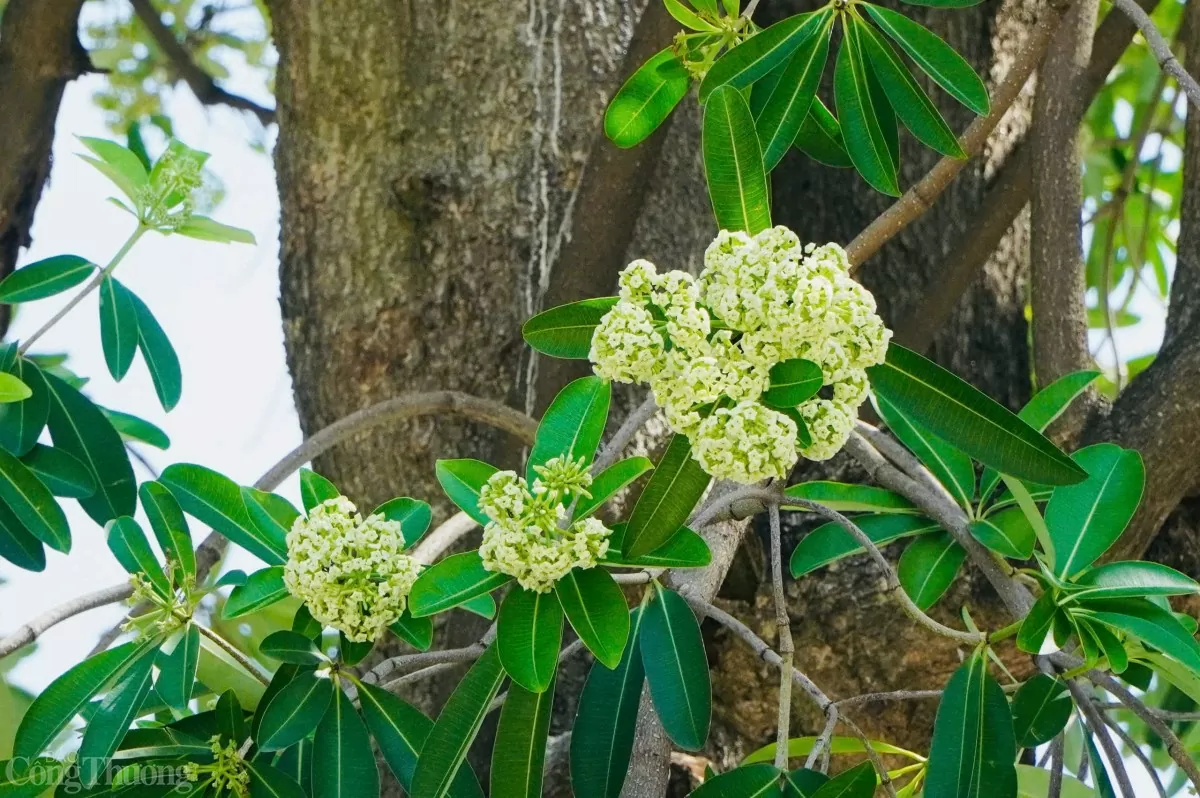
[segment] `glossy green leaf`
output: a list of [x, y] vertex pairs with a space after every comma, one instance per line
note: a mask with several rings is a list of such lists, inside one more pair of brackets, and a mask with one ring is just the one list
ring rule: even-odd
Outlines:
[[919, 537], [907, 546], [898, 563], [897, 572], [903, 588], [923, 611], [934, 605], [951, 585], [966, 557], [966, 552], [947, 531]]
[[100, 286], [100, 324], [102, 348], [108, 370], [115, 380], [120, 381], [129, 370], [137, 350], [138, 340], [137, 314], [129, 290], [112, 277], [105, 277]]
[[15, 375], [5, 372], [0, 372], [0, 404], [7, 404], [21, 402], [32, 396], [32, 390]]
[[219, 695], [231, 691], [235, 694], [240, 704], [252, 711], [256, 709], [265, 689], [263, 683], [260, 679], [266, 676], [259, 671], [257, 677], [242, 663], [234, 659], [231, 655], [208, 638], [202, 634], [201, 639], [201, 649], [197, 667], [197, 679], [211, 692]]
[[282, 564], [287, 560], [286, 544], [273, 537], [266, 536], [252, 520], [243, 501], [240, 487], [227, 477], [203, 466], [178, 463], [169, 466], [163, 471], [159, 479], [173, 494], [184, 511], [221, 533], [231, 541], [257, 556], [269, 565]]
[[163, 430], [150, 422], [137, 416], [105, 408], [100, 408], [124, 441], [139, 442], [164, 450], [168, 449], [170, 445], [169, 437]]
[[165, 332], [146, 304], [134, 294], [130, 293], [136, 316], [138, 335], [138, 346], [147, 365], [155, 391], [164, 410], [168, 412], [178, 404], [182, 391], [182, 373], [177, 354]]
[[907, 17], [889, 9], [870, 4], [862, 4], [864, 9], [886, 34], [900, 46], [926, 74], [951, 95], [977, 114], [986, 115], [990, 110], [990, 103], [984, 83], [967, 62], [958, 53], [935, 34]]
[[682, 527], [657, 549], [639, 557], [624, 557], [619, 548], [615, 548], [618, 530], [625, 526], [619, 524], [614, 529], [613, 539], [609, 551], [601, 561], [604, 565], [647, 568], [688, 568], [703, 567], [711, 563], [711, 551], [703, 538], [692, 530]]
[[653, 463], [646, 457], [632, 457], [617, 462], [595, 476], [589, 490], [591, 497], [581, 497], [575, 509], [574, 518], [578, 519], [588, 517], [607, 501], [646, 472], [654, 468]]
[[1014, 798], [1016, 794], [1016, 775], [1014, 764], [1016, 749], [1012, 718], [1006, 698], [1000, 686], [987, 672], [987, 657], [977, 651], [951, 677], [938, 708], [928, 765], [925, 792], [931, 796], [954, 796], [958, 798]]
[[136, 717], [142, 714], [142, 708], [150, 691], [152, 668], [157, 653], [153, 647], [146, 647], [123, 671], [110, 688], [88, 721], [78, 753], [81, 779], [86, 786], [93, 786], [103, 775], [109, 760]]
[[678, 434], [673, 436], [657, 465], [653, 475], [640, 496], [630, 516], [623, 543], [623, 554], [628, 557], [638, 557], [648, 554], [658, 548], [685, 523], [707, 488], [711, 478], [691, 456], [691, 447], [687, 437]]
[[590, 465], [603, 434], [608, 415], [611, 398], [611, 384], [594, 375], [571, 381], [553, 400], [539, 423], [527, 465], [526, 477], [531, 486], [538, 475], [535, 468], [556, 457], [565, 457], [573, 462], [583, 461], [583, 465]]
[[478, 506], [478, 496], [481, 488], [498, 469], [486, 463], [471, 459], [458, 459], [454, 460], [438, 460], [436, 464], [436, 477], [449, 498], [470, 517], [482, 525], [486, 525], [491, 520]]
[[1021, 508], [1015, 506], [981, 519], [970, 521], [969, 528], [973, 536], [986, 547], [1003, 556], [1026, 560], [1032, 556], [1036, 539], [1035, 531]]
[[797, 358], [776, 363], [769, 371], [770, 383], [768, 389], [761, 395], [761, 400], [765, 405], [776, 408], [786, 408], [795, 407], [815, 395], [823, 385], [823, 377], [820, 367], [811, 361]]
[[1042, 673], [1037, 673], [1013, 695], [1012, 706], [1013, 724], [1017, 744], [1023, 747], [1030, 748], [1048, 743], [1064, 729], [1070, 718], [1073, 707], [1072, 700], [1068, 693], [1066, 683]]
[[768, 186], [762, 152], [752, 115], [745, 98], [739, 90], [726, 86], [713, 90], [704, 109], [702, 142], [703, 158], [709, 193], [719, 227], [726, 230], [746, 232], [753, 235], [771, 226]]
[[[850, 534], [835, 522], [829, 522], [815, 529], [802, 539], [791, 555], [790, 568], [793, 576], [797, 578], [832, 562], [865, 551]], [[905, 515], [869, 515], [856, 518], [855, 523], [876, 545], [881, 547], [902, 538], [925, 534], [940, 529], [937, 523], [921, 516]]]
[[771, 764], [752, 764], [738, 767], [706, 780], [691, 794], [692, 798], [726, 798], [730, 796], [741, 798], [775, 798], [781, 795], [781, 773]]
[[555, 583], [555, 594], [566, 617], [583, 643], [606, 668], [616, 668], [621, 660], [628, 633], [628, 609], [623, 593], [610, 574], [602, 568], [574, 569]]
[[707, 72], [699, 88], [699, 101], [704, 104], [722, 87], [741, 89], [751, 85], [782, 64], [802, 45], [826, 32], [831, 13], [827, 11], [820, 13], [806, 13], [788, 17], [765, 28], [722, 55]]
[[1110, 443], [1103, 443], [1087, 447], [1074, 453], [1071, 458], [1089, 475], [1086, 480], [1077, 484], [1056, 487], [1046, 508], [1046, 522], [1054, 547], [1054, 572], [1064, 579], [1075, 575], [1098, 559], [1121, 535], [1140, 503], [1145, 481], [1145, 470], [1139, 453]]
[[167, 487], [155, 481], [146, 481], [139, 488], [140, 500], [158, 544], [168, 561], [173, 564], [176, 571], [175, 584], [182, 584], [184, 574], [195, 576], [196, 572], [195, 556], [189, 529], [182, 509]]
[[314, 731], [325, 715], [335, 694], [340, 692], [329, 677], [318, 676], [315, 672], [302, 670], [281, 690], [267, 704], [259, 724], [258, 743], [261, 749], [267, 751], [284, 749], [294, 744]]
[[1145, 599], [1087, 601], [1071, 613], [1100, 622], [1139, 639], [1189, 668], [1195, 673], [1200, 674], [1200, 646], [1190, 630], [1186, 629], [1172, 613]]
[[961, 507], [967, 509], [971, 507], [975, 491], [975, 472], [971, 458], [922, 426], [886, 398], [882, 396], [875, 396], [876, 407], [892, 432], [905, 446], [913, 452], [947, 490]]
[[675, 54], [673, 47], [668, 47], [655, 55], [639, 68], [624, 84], [610, 102], [604, 117], [604, 130], [609, 139], [620, 148], [630, 148], [644, 140], [660, 126], [687, 92], [691, 83], [690, 76]]
[[17, 456], [24, 456], [35, 448], [38, 439], [48, 420], [51, 400], [48, 386], [39, 368], [32, 361], [15, 356], [11, 363], [5, 366], [4, 376], [18, 379], [28, 391], [27, 397], [20, 401], [9, 401], [0, 403], [0, 447]]
[[[1051, 772], [1047, 769], [1029, 765], [1018, 764], [1017, 768], [1018, 776], [1018, 798], [1042, 798], [1049, 795], [1049, 791]], [[1095, 798], [1095, 793], [1083, 783], [1068, 774], [1064, 774], [1062, 782], [1062, 789], [1061, 798]]]
[[338, 498], [340, 493], [336, 486], [328, 479], [307, 468], [300, 468], [299, 473], [302, 502], [306, 512], [310, 513], [318, 506], [326, 501]]
[[817, 791], [829, 781], [829, 777], [820, 772], [804, 768], [798, 768], [784, 774], [784, 798], [814, 798]]
[[665, 7], [670, 15], [678, 22], [685, 27], [695, 31], [708, 32], [717, 31], [716, 27], [683, 4], [680, 0], [664, 0]]
[[200, 631], [194, 623], [189, 623], [175, 642], [174, 647], [168, 652], [165, 645], [159, 654], [156, 663], [159, 671], [154, 684], [156, 693], [167, 706], [180, 710], [185, 710], [191, 698], [197, 670], [200, 647]]
[[19, 459], [0, 448], [0, 497], [24, 527], [42, 542], [60, 552], [68, 552], [71, 547], [70, 528], [66, 517], [50, 490]]
[[214, 709], [218, 727], [222, 739], [227, 742], [232, 742], [239, 745], [248, 735], [249, 730], [245, 722], [245, 713], [234, 690], [230, 689], [221, 693]]
[[644, 614], [644, 605], [630, 611], [628, 640], [618, 667], [610, 670], [598, 662], [591, 668], [580, 697], [570, 745], [570, 771], [572, 788], [578, 798], [619, 798], [629, 765], [635, 734], [639, 703], [645, 676], [640, 645], [640, 629]]
[[563, 611], [554, 594], [529, 591], [516, 587], [508, 593], [500, 607], [497, 623], [497, 646], [504, 669], [517, 684], [529, 691], [539, 693], [547, 690], [554, 678], [562, 635]]
[[306, 798], [307, 793], [300, 783], [285, 771], [268, 763], [251, 759], [245, 763], [250, 780], [249, 785], [249, 798]]
[[280, 565], [262, 569], [250, 575], [246, 583], [235, 587], [225, 602], [222, 617], [226, 619], [232, 619], [252, 613], [285, 599], [289, 594], [283, 580], [284, 567]]
[[8, 507], [0, 503], [0, 557], [25, 570], [36, 572], [42, 572], [46, 566], [46, 557], [43, 543], [30, 533]]
[[808, 113], [796, 135], [794, 146], [819, 163], [836, 168], [848, 168], [854, 165], [846, 149], [839, 122], [819, 98], [815, 97]]
[[617, 303], [617, 297], [603, 297], [584, 300], [560, 306], [544, 311], [527, 320], [521, 329], [525, 340], [534, 350], [553, 357], [571, 359], [588, 359], [594, 332], [604, 315]]
[[1060, 614], [1055, 601], [1055, 594], [1048, 590], [1034, 604], [1030, 611], [1023, 620], [1017, 636], [1017, 645], [1020, 650], [1032, 654], [1043, 653], [1045, 649], [1054, 650], [1058, 647], [1052, 645], [1051, 631], [1054, 626], [1056, 617]]
[[371, 515], [382, 515], [386, 520], [400, 523], [405, 547], [412, 548], [427, 530], [432, 518], [432, 512], [430, 506], [425, 502], [406, 497], [398, 497], [382, 504], [373, 511]]
[[511, 577], [506, 574], [485, 570], [479, 551], [468, 551], [445, 558], [423, 572], [416, 581], [409, 596], [409, 609], [414, 617], [419, 618], [447, 610], [462, 604], [470, 599], [487, 594], [510, 581]]
[[814, 793], [813, 798], [870, 798], [874, 794], [877, 781], [877, 776], [871, 762], [864, 762], [835, 776], [823, 785]]
[[240, 487], [239, 492], [242, 503], [250, 520], [252, 527], [256, 528], [263, 543], [270, 549], [277, 552], [286, 550], [286, 536], [301, 514], [290, 502], [277, 494], [265, 492], [252, 487]]
[[900, 196], [896, 166], [890, 154], [887, 136], [880, 119], [880, 109], [876, 106], [871, 91], [868, 70], [855, 25], [843, 24], [845, 35], [837, 56], [834, 77], [834, 95], [845, 147], [855, 167], [868, 183], [878, 191], [893, 196]]
[[122, 192], [133, 201], [137, 201], [138, 189], [149, 183], [149, 176], [140, 159], [130, 150], [114, 142], [104, 139], [88, 137], [79, 137], [79, 141], [99, 157], [98, 160], [89, 156], [79, 156], [97, 168], [113, 181]]
[[539, 692], [528, 691], [518, 684], [511, 684], [500, 716], [492, 757], [490, 791], [491, 798], [541, 798], [546, 747], [554, 699], [554, 676], [547, 688]]
[[765, 167], [769, 173], [788, 151], [809, 115], [820, 79], [828, 58], [832, 13], [823, 10], [816, 15], [824, 20], [818, 31], [801, 42], [785, 63], [754, 84], [750, 99], [750, 105], [762, 146]]
[[[830, 753], [834, 755], [851, 754], [863, 754], [866, 750], [862, 740], [856, 737], [833, 736], [829, 742]], [[818, 739], [814, 736], [788, 739], [788, 760], [807, 757]], [[916, 753], [878, 740], [870, 740], [871, 747], [879, 754], [903, 756], [915, 761], [923, 761], [923, 757]], [[771, 743], [754, 751], [742, 760], [742, 764], [749, 764], [757, 762], [770, 762], [774, 760], [777, 744]]]
[[504, 677], [504, 673], [496, 646], [490, 646], [469, 670], [445, 704], [425, 742], [412, 779], [411, 798], [441, 798], [452, 792], [460, 771], [470, 767], [465, 764], [466, 755], [479, 730]]
[[43, 372], [51, 397], [48, 425], [54, 446], [79, 459], [87, 468], [97, 485], [96, 494], [78, 501], [90, 517], [100, 525], [122, 515], [132, 515], [136, 508], [136, 483], [131, 464], [123, 442], [110, 421], [94, 404], [75, 389], [56, 376]]
[[108, 547], [122, 567], [130, 574], [141, 574], [146, 577], [159, 595], [164, 598], [173, 597], [173, 592], [171, 583], [159, 564], [140, 525], [132, 517], [124, 516], [107, 523], [106, 532]]
[[317, 666], [327, 663], [327, 659], [317, 647], [312, 639], [300, 633], [289, 630], [277, 630], [262, 640], [259, 649], [262, 654], [272, 659], [292, 664]]
[[44, 259], [24, 266], [8, 275], [0, 284], [0, 303], [14, 304], [42, 299], [59, 294], [83, 282], [95, 271], [96, 266], [86, 259], [76, 255], [61, 255]]
[[676, 745], [687, 750], [698, 750], [706, 743], [711, 717], [712, 693], [707, 661], [699, 627], [691, 609], [685, 600], [673, 591], [658, 588], [655, 596], [647, 606], [640, 633], [643, 663], [655, 708], [668, 736]]
[[54, 495], [66, 498], [87, 498], [96, 492], [96, 483], [90, 471], [75, 457], [60, 449], [40, 444], [36, 445], [20, 459]]
[[248, 230], [221, 223], [205, 216], [194, 214], [185, 222], [174, 231], [178, 234], [199, 240], [221, 243], [241, 243], [253, 245], [257, 243], [254, 235]]
[[786, 497], [811, 501], [842, 513], [856, 513], [860, 512], [913, 514], [918, 510], [907, 498], [885, 489], [872, 486], [828, 481], [812, 481], [789, 486], [784, 490], [785, 502], [782, 509], [805, 511], [803, 507], [786, 505]]
[[426, 651], [432, 646], [433, 626], [432, 621], [429, 617], [414, 618], [408, 609], [397, 619], [388, 628], [401, 639], [421, 651]]
[[886, 362], [867, 369], [874, 392], [918, 423], [973, 458], [1015, 477], [1042, 484], [1072, 484], [1085, 479], [1086, 473], [1047, 439], [1024, 421], [953, 374], [914, 352], [892, 342], [888, 349]]
[[378, 798], [380, 785], [374, 754], [366, 726], [346, 694], [338, 689], [328, 710], [318, 726], [314, 737], [312, 778], [313, 784], [313, 798]]
[[1139, 561], [1122, 561], [1105, 564], [1085, 572], [1076, 580], [1076, 584], [1087, 589], [1075, 594], [1076, 599], [1126, 598], [1130, 597], [1183, 595], [1200, 593], [1200, 583], [1172, 568], [1158, 563]]
[[13, 756], [33, 758], [47, 750], [58, 734], [88, 703], [92, 698], [118, 679], [132, 663], [153, 648], [152, 644], [133, 641], [89, 658], [71, 668], [56, 679], [38, 695], [21, 720], [13, 742]]

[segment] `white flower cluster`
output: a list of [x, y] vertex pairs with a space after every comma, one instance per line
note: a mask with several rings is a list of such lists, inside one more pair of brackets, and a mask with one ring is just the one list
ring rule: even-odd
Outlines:
[[155, 164], [148, 182], [139, 189], [136, 201], [141, 211], [142, 220], [149, 226], [162, 231], [176, 230], [192, 218], [195, 206], [195, 194], [203, 183], [203, 165], [208, 156], [173, 142]]
[[400, 524], [376, 514], [363, 519], [347, 497], [340, 496], [316, 506], [306, 518], [297, 518], [287, 536], [288, 560], [285, 566], [284, 581], [289, 593], [303, 600], [316, 620], [340, 630], [351, 641], [372, 642], [405, 611], [409, 593], [421, 569], [416, 560], [405, 554]]
[[567, 507], [563, 503], [587, 494], [592, 478], [583, 462], [557, 457], [534, 469], [538, 476], [531, 487], [513, 471], [500, 471], [492, 475], [480, 490], [478, 505], [491, 521], [486, 525], [480, 550], [485, 569], [510, 575], [527, 591], [548, 592], [558, 580], [575, 568], [593, 568], [608, 550], [611, 531], [600, 521], [591, 517], [566, 525]]
[[[768, 477], [785, 478], [800, 455], [813, 460], [829, 459], [843, 446], [869, 388], [865, 369], [884, 360], [891, 334], [877, 314], [872, 294], [851, 278], [845, 252], [835, 244], [803, 246], [793, 231], [781, 226], [752, 235], [723, 230], [705, 252], [705, 268], [697, 279], [679, 270], [659, 275], [653, 265], [643, 259], [630, 264], [621, 274], [619, 302], [602, 318], [593, 337], [590, 358], [598, 375], [614, 381], [648, 383], [673, 430], [690, 438], [697, 461], [711, 475], [749, 484]], [[798, 450], [796, 421], [786, 413], [765, 406], [758, 401], [770, 383], [770, 370], [777, 363], [799, 357], [820, 366], [827, 389], [796, 407], [813, 441]]]

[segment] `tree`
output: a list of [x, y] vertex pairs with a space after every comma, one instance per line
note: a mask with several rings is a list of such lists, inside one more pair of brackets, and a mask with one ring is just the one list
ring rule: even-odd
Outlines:
[[[503, 400], [538, 416], [574, 373], [569, 365], [529, 356], [518, 334], [523, 319], [545, 307], [611, 292], [617, 270], [632, 256], [690, 268], [714, 232], [700, 163], [699, 116], [689, 103], [646, 145], [619, 153], [597, 132], [597, 119], [622, 77], [667, 43], [678, 24], [655, 2], [640, 15], [623, 5], [584, 25], [562, 9], [477, 3], [468, 22], [452, 4], [426, 10], [360, 0], [320, 13], [279, 0], [271, 9], [279, 53], [277, 162], [283, 209], [282, 269], [287, 340], [302, 418], [310, 434], [351, 412], [415, 389], [451, 389]], [[1015, 65], [991, 94], [1001, 108], [1046, 51], [1038, 101], [1018, 100], [1013, 116], [951, 183], [938, 182], [937, 155], [908, 138], [902, 141], [903, 180], [926, 189], [927, 212], [911, 193], [899, 204], [900, 233], [872, 222], [890, 202], [846, 171], [830, 169], [798, 154], [787, 155], [774, 173], [774, 217], [813, 241], [844, 241], [899, 341], [926, 352], [1015, 411], [1032, 395], [1023, 281], [1033, 287], [1033, 361], [1039, 387], [1090, 364], [1080, 278], [1111, 285], [1115, 245], [1101, 252], [1102, 277], [1080, 264], [1077, 130], [1085, 108], [1053, 100], [1095, 94], [1134, 34], [1132, 22], [1113, 13], [1092, 37], [1096, 9], [1082, 6], [1043, 9], [1031, 26], [1027, 9], [924, 10], [910, 14], [942, 35], [987, 75], [996, 61]], [[1122, 556], [1138, 556], [1159, 532], [1180, 536], [1179, 520], [1164, 522], [1195, 483], [1194, 465], [1177, 455], [1179, 441], [1193, 438], [1188, 243], [1195, 202], [1185, 196], [1168, 337], [1159, 359], [1108, 408], [1095, 397], [1064, 419], [1058, 438], [1071, 444], [1112, 439], [1143, 452], [1148, 490], [1121, 548]], [[958, 666], [959, 640], [929, 642], [899, 662], [886, 656], [918, 633], [878, 586], [878, 562], [855, 562], [833, 575], [796, 582], [790, 602], [800, 652], [824, 650], [829, 665], [808, 672], [834, 696], [912, 687], [914, 672], [930, 687], [943, 685]], [[440, 422], [432, 429], [411, 421], [325, 453], [318, 467], [357, 500], [378, 504], [401, 486], [414, 496], [435, 496], [434, 456], [512, 457], [512, 442], [472, 425]], [[747, 688], [747, 654], [733, 634], [718, 631], [712, 643], [718, 706], [731, 744], [714, 752], [732, 758], [740, 741], [762, 742], [774, 728], [771, 672]], [[928, 738], [933, 706], [924, 711], [906, 707], [861, 719], [870, 734], [918, 747]], [[985, 581], [973, 576], [935, 616], [947, 623], [967, 595], [981, 628], [999, 628], [1005, 611]], [[770, 587], [754, 574], [762, 558], [750, 536], [741, 556], [750, 574], [727, 584], [742, 618], [757, 612], [744, 599]], [[203, 99], [227, 103], [232, 97], [207, 90], [187, 52], [158, 37], [159, 53]], [[965, 130], [973, 114], [939, 94], [940, 109], [954, 130]], [[863, 480], [848, 460], [801, 474]], [[759, 13], [764, 24], [805, 8], [766, 2]], [[804, 710], [796, 725], [815, 734], [824, 726], [820, 710]], [[456, 624], [449, 641], [468, 645], [483, 629]], [[766, 700], [719, 706], [738, 689], [764, 695]], [[1129, 186], [1122, 176], [1116, 197], [1143, 186], [1140, 157]], [[871, 662], [872, 674], [846, 673], [845, 662]], [[1032, 196], [1033, 224], [1016, 217]], [[1169, 559], [1184, 572], [1195, 572], [1194, 560]], [[662, 775], [662, 764], [647, 756], [638, 761]], [[1107, 298], [1100, 327], [1114, 323]], [[1055, 331], [1039, 333], [1040, 319], [1055, 323]], [[655, 781], [645, 781], [646, 794], [662, 793]], [[0, 47], [23, 38], [5, 31]], [[1196, 162], [1193, 134], [1186, 164]], [[967, 149], [981, 150], [987, 131]], [[1180, 547], [1171, 557], [1196, 556]]]

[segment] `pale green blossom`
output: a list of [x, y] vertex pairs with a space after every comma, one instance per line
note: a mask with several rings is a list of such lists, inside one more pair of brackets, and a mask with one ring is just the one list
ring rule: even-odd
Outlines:
[[226, 791], [241, 798], [246, 798], [250, 791], [250, 773], [235, 741], [231, 741], [223, 745], [218, 734], [208, 740], [214, 761], [207, 764], [192, 762], [185, 763], [182, 770], [184, 777], [190, 782], [198, 782], [203, 774], [208, 777], [210, 790], [217, 796]]
[[642, 382], [651, 379], [659, 367], [664, 350], [663, 336], [655, 329], [653, 317], [647, 308], [631, 300], [622, 299], [605, 315], [593, 335], [589, 357], [597, 374], [603, 378], [617, 382]]
[[363, 519], [347, 497], [340, 496], [316, 506], [306, 518], [298, 518], [287, 535], [288, 557], [284, 573], [284, 582], [289, 592], [304, 601], [315, 619], [344, 633], [349, 641], [372, 642], [405, 611], [408, 595], [419, 573], [420, 565], [405, 553], [401, 525], [380, 515], [373, 515]]
[[700, 424], [692, 440], [693, 455], [704, 470], [715, 477], [748, 484], [770, 478], [785, 479], [798, 458], [796, 446], [797, 427], [794, 421], [785, 414], [754, 401], [743, 401], [730, 408], [718, 408]]

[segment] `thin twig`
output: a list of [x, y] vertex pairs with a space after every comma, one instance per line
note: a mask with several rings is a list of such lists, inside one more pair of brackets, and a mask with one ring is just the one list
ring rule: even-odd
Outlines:
[[[790, 672], [793, 668], [794, 656], [794, 646], [783, 583], [783, 563], [779, 509], [777, 504], [771, 504], [768, 509], [770, 532], [772, 583], [774, 599], [778, 651], [782, 660], [778, 704], [775, 766], [781, 770], [786, 769], [791, 707], [791, 683]], [[836, 713], [832, 720], [836, 724]]]
[[1050, 780], [1047, 798], [1061, 798], [1065, 762], [1064, 758], [1065, 750], [1065, 742], [1064, 733], [1059, 733], [1052, 742], [1050, 752], [1051, 765], [1050, 770]]
[[242, 652], [218, 634], [200, 624], [194, 624], [200, 633], [219, 647], [232, 658], [264, 686], [269, 686], [270, 679]]
[[850, 707], [872, 702], [940, 699], [943, 694], [944, 690], [900, 690], [896, 691], [880, 692], [863, 694], [835, 701], [839, 708]]
[[636, 408], [629, 414], [601, 452], [596, 458], [593, 467], [593, 473], [598, 473], [609, 466], [615, 463], [634, 436], [648, 420], [654, 416], [658, 409], [652, 393]]
[[1158, 770], [1147, 755], [1137, 743], [1114, 719], [1103, 713], [1098, 713], [1101, 720], [1116, 734], [1139, 761], [1155, 785], [1160, 798], [1168, 798], [1167, 792], [1158, 774]]
[[1114, 774], [1123, 795], [1127, 798], [1136, 798], [1124, 761], [1111, 738], [1100, 714], [1093, 705], [1091, 697], [1082, 685], [1080, 680], [1070, 679], [1066, 682], [1078, 708], [1087, 720], [1087, 725], [1095, 739], [1098, 740], [1109, 765], [1108, 770]]
[[57, 624], [86, 611], [125, 600], [131, 595], [131, 588], [126, 582], [77, 597], [55, 607], [27, 622], [0, 640], [0, 658], [5, 656], [36, 640], [40, 635]]
[[1173, 76], [1193, 106], [1200, 109], [1200, 84], [1187, 72], [1171, 50], [1170, 46], [1150, 16], [1133, 0], [1113, 0], [1115, 6], [1131, 19], [1142, 34], [1163, 72]]

